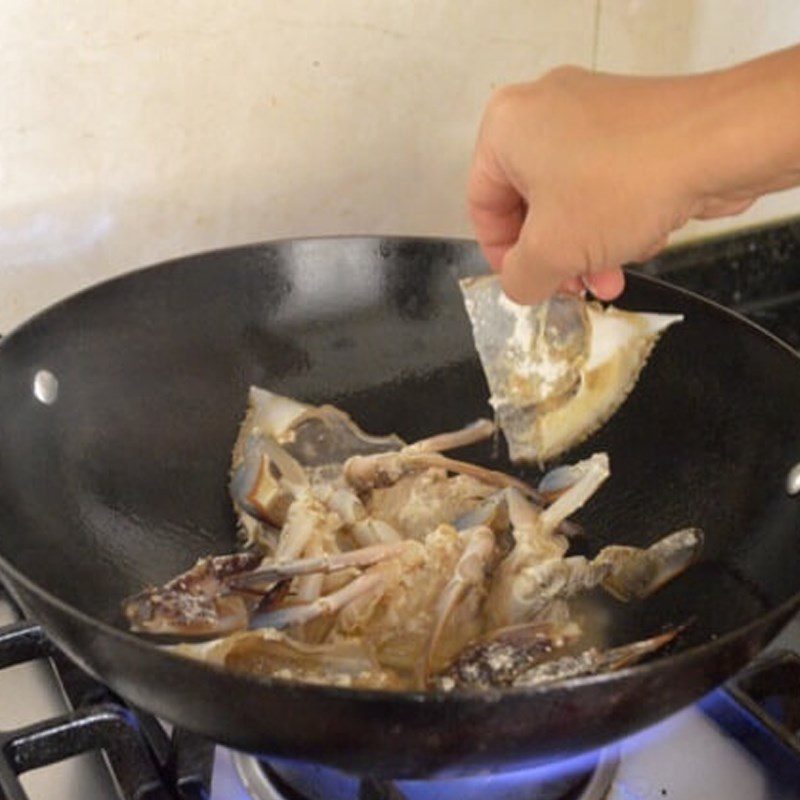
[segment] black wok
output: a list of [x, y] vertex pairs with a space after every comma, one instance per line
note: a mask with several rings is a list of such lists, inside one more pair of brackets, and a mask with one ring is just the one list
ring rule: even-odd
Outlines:
[[[410, 440], [487, 414], [487, 393], [455, 282], [456, 276], [485, 270], [476, 248], [467, 242], [401, 239], [343, 238], [270, 243], [184, 258], [104, 283], [49, 309], [1, 341], [0, 350], [0, 567], [21, 601], [72, 657], [135, 704], [220, 742], [245, 750], [326, 762], [348, 770], [403, 777], [550, 760], [601, 745], [661, 719], [719, 684], [752, 658], [800, 605], [800, 502], [785, 493], [786, 474], [800, 458], [800, 363], [788, 347], [734, 315], [685, 292], [634, 274], [621, 306], [686, 314], [657, 349], [635, 392], [611, 422], [568, 458], [603, 449], [611, 454], [612, 478], [579, 517], [590, 534], [582, 546], [589, 553], [611, 541], [641, 545], [684, 525], [700, 525], [707, 534], [702, 561], [645, 603], [613, 605], [614, 641], [630, 641], [691, 620], [674, 651], [633, 669], [545, 688], [466, 696], [373, 693], [247, 679], [169, 654], [125, 631], [119, 610], [121, 598], [184, 569], [202, 554], [232, 550], [235, 526], [226, 491], [227, 462], [250, 383], [313, 402], [328, 401], [344, 407], [370, 432], [396, 431]], [[58, 397], [52, 405], [37, 400], [31, 388], [38, 370], [49, 370], [58, 380]], [[489, 460], [488, 448], [470, 456]]]

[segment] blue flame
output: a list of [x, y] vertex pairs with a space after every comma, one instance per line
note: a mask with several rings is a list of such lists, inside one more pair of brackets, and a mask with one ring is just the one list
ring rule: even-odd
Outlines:
[[[465, 777], [439, 778], [432, 780], [401, 780], [393, 783], [407, 800], [507, 800], [526, 796], [525, 788], [547, 786], [554, 797], [558, 795], [557, 786], [565, 792], [594, 770], [599, 763], [613, 761], [622, 753], [626, 759], [664, 739], [682, 735], [683, 715], [679, 712], [665, 720], [621, 740], [609, 748], [601, 748], [552, 763], [503, 771], [490, 770]], [[331, 768], [282, 760], [268, 760], [300, 793], [313, 799], [350, 800], [359, 796], [359, 779]], [[748, 744], [752, 746], [753, 730], [764, 728], [724, 690], [718, 689], [702, 699], [697, 707], [726, 733], [741, 741], [738, 728], [746, 724], [750, 731]], [[793, 778], [800, 777], [796, 758], [791, 764]], [[786, 771], [780, 764], [772, 763], [771, 767], [781, 774]], [[766, 743], [764, 749], [774, 754], [774, 744]], [[235, 800], [244, 800], [247, 796], [243, 789], [242, 796], [235, 793]], [[234, 796], [226, 792], [225, 797], [232, 800]]]

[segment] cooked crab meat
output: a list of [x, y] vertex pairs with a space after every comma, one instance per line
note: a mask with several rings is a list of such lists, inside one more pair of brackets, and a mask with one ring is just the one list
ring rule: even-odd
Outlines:
[[465, 279], [460, 282], [476, 345], [491, 392], [490, 400], [509, 445], [510, 457], [515, 461], [545, 462], [588, 437], [611, 417], [631, 392], [659, 336], [670, 326], [682, 319], [680, 315], [628, 312], [568, 295], [557, 296], [538, 306], [520, 306], [506, 298], [496, 275]]
[[485, 527], [459, 533], [450, 525], [441, 525], [420, 542], [410, 540], [403, 543], [399, 553], [368, 568], [350, 583], [330, 595], [321, 597], [313, 604], [286, 605], [263, 616], [260, 623], [276, 627], [305, 624], [321, 615], [331, 615], [334, 623], [327, 640], [356, 637], [373, 649], [380, 664], [402, 675], [409, 684], [422, 685], [426, 662], [436, 667], [448, 661], [469, 640], [479, 634], [482, 623], [477, 611], [485, 589], [485, 574], [491, 567], [494, 536]]
[[496, 492], [496, 488], [467, 475], [448, 476], [444, 470], [428, 469], [407, 474], [388, 487], [374, 489], [365, 497], [365, 505], [370, 517], [388, 524], [404, 538], [421, 539], [440, 524], [452, 523], [478, 508], [481, 503]]
[[[485, 526], [459, 532], [450, 526], [442, 525], [426, 537], [423, 543], [410, 540], [369, 550], [382, 551], [380, 560], [338, 590], [309, 602], [286, 602], [257, 616], [256, 625], [278, 629], [301, 626], [323, 617], [334, 618], [333, 632], [329, 640], [355, 637], [371, 646], [381, 664], [406, 676], [407, 680], [421, 687], [429, 671], [447, 663], [465, 642], [481, 631], [479, 608], [485, 593], [487, 573], [491, 570], [496, 555], [494, 534]], [[339, 563], [344, 563], [345, 556], [338, 556]]]
[[364, 503], [353, 488], [338, 481], [328, 484], [317, 484], [314, 488], [314, 494], [324, 506], [339, 517], [343, 524], [337, 534], [341, 547], [353, 547], [357, 548], [402, 541], [403, 535], [392, 525], [390, 520], [379, 518], [366, 508]]
[[[611, 545], [591, 560], [568, 553], [575, 526], [568, 517], [586, 503], [610, 474], [605, 453], [547, 473], [537, 490], [517, 478], [443, 455], [441, 451], [485, 440], [496, 428], [487, 420], [407, 445], [396, 437], [370, 437], [342, 412], [330, 406], [312, 407], [255, 388], [235, 450], [229, 487], [243, 528], [256, 540], [261, 551], [206, 559], [160, 589], [150, 589], [125, 602], [125, 611], [134, 629], [191, 636], [231, 634], [212, 643], [184, 646], [177, 651], [247, 672], [305, 681], [378, 688], [422, 688], [451, 664], [441, 682], [475, 687], [516, 685], [613, 668], [655, 650], [664, 637], [603, 653], [604, 637], [587, 636], [581, 647], [598, 646], [577, 654], [574, 648], [579, 629], [571, 616], [585, 617], [576, 594], [600, 585], [619, 599], [643, 598], [688, 567], [698, 556], [703, 537], [695, 528], [677, 532], [644, 549]], [[571, 313], [567, 307], [552, 306], [552, 321]], [[565, 343], [563, 349], [575, 348], [579, 338]]]
[[345, 463], [343, 474], [346, 482], [360, 494], [370, 518], [383, 520], [405, 537], [419, 539], [439, 524], [450, 523], [474, 510], [499, 487], [513, 486], [527, 495], [536, 497], [535, 490], [519, 479], [478, 465], [445, 457], [438, 451], [468, 445], [485, 439], [494, 432], [495, 426], [489, 420], [479, 420], [461, 429], [438, 435], [416, 442], [397, 451], [349, 458]]

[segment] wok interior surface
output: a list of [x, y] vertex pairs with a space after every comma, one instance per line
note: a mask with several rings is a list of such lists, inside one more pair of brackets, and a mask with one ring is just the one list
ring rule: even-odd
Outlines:
[[[0, 344], [0, 552], [22, 602], [34, 611], [68, 652], [132, 701], [182, 725], [243, 749], [318, 760], [352, 769], [401, 777], [473, 769], [481, 764], [547, 760], [599, 745], [635, 730], [696, 699], [752, 658], [795, 607], [800, 581], [799, 503], [784, 492], [785, 474], [800, 458], [800, 364], [788, 349], [731, 314], [686, 293], [632, 274], [621, 307], [685, 314], [686, 319], [660, 342], [633, 393], [607, 426], [563, 458], [569, 462], [603, 449], [610, 454], [612, 476], [577, 518], [589, 532], [577, 551], [592, 554], [608, 543], [647, 545], [672, 530], [695, 524], [707, 535], [701, 561], [651, 599], [628, 606], [611, 602], [614, 644], [649, 636], [670, 625], [692, 622], [672, 653], [624, 673], [520, 693], [425, 698], [263, 682], [234, 676], [171, 656], [125, 632], [119, 604], [123, 597], [184, 570], [203, 554], [230, 552], [237, 541], [226, 485], [230, 453], [251, 383], [311, 403], [336, 403], [370, 433], [396, 432], [409, 441], [492, 413], [455, 279], [486, 269], [474, 244], [439, 240], [342, 238], [269, 243], [189, 257], [108, 282], [63, 302], [30, 321]], [[46, 369], [59, 380], [56, 403], [42, 404], [31, 392], [35, 374]], [[463, 454], [502, 470], [510, 465], [487, 444]], [[515, 473], [535, 481], [538, 470], [513, 468]]]

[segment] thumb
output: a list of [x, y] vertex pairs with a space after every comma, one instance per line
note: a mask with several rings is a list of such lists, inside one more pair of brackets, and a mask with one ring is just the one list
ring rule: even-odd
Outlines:
[[587, 287], [592, 293], [596, 297], [601, 300], [610, 301], [616, 298], [623, 292], [625, 284], [625, 279], [624, 274], [621, 269], [617, 268], [591, 274], [585, 278]]

